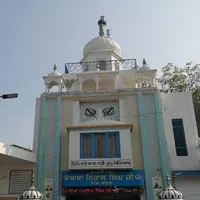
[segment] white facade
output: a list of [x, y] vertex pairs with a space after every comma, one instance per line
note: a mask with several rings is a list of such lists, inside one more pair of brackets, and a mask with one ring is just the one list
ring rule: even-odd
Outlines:
[[31, 184], [30, 180], [32, 179], [32, 174], [37, 172], [36, 171], [36, 154], [35, 154], [30, 151], [25, 150], [0, 142], [0, 198], [18, 198], [18, 196], [22, 193], [18, 191], [27, 189], [30, 185]]
[[[161, 94], [161, 98], [162, 100], [164, 117], [165, 129], [167, 141], [168, 150], [171, 162], [171, 166], [172, 170], [200, 170], [200, 158], [198, 144], [198, 135], [195, 116], [194, 111], [191, 93], [172, 93], [168, 94]], [[188, 156], [177, 156], [176, 154], [175, 143], [174, 139], [172, 123], [172, 119], [183, 119], [183, 123], [184, 127], [186, 143], [188, 151]]]
[[[168, 94], [161, 94], [161, 98], [163, 107], [164, 119], [165, 132], [166, 134], [168, 151], [170, 160], [174, 186], [183, 193], [185, 199], [195, 200], [199, 199], [200, 195], [199, 187], [200, 185], [200, 159], [198, 143], [199, 140], [198, 135], [195, 116], [193, 104], [192, 97], [191, 93], [170, 93]], [[187, 148], [188, 154], [187, 156], [177, 156], [176, 152], [174, 134], [173, 132], [172, 119], [182, 119], [184, 128], [186, 144]]]
[[[93, 131], [94, 133], [105, 132], [119, 132], [120, 148], [120, 154], [121, 154], [120, 158], [116, 158], [90, 159], [81, 159], [80, 156], [80, 133], [91, 133], [91, 130], [83, 129], [84, 128], [77, 130], [69, 130], [69, 169], [121, 169], [131, 169], [132, 167], [132, 151], [131, 142], [130, 127], [126, 127], [121, 128], [119, 123], [119, 127], [113, 128], [115, 127], [112, 127], [112, 131], [106, 130], [104, 129], [106, 128], [97, 128], [99, 129]], [[77, 163], [77, 165], [73, 165], [73, 163]], [[80, 165], [83, 163], [85, 165]], [[84, 162], [86, 161], [87, 163]]]
[[175, 183], [174, 186], [182, 192], [184, 196], [184, 199], [195, 200], [199, 200], [200, 196], [199, 185], [200, 187], [200, 177], [196, 177], [194, 176], [192, 177], [178, 177], [175, 179]]
[[[73, 101], [73, 125], [73, 129], [69, 128], [68, 130], [69, 138], [69, 169], [73, 170], [74, 169], [132, 169], [132, 153], [131, 134], [130, 129], [132, 129], [131, 124], [126, 124], [124, 98], [116, 99], [111, 98], [110, 100], [114, 100], [119, 107], [119, 117], [118, 121], [106, 119], [102, 116], [102, 110], [97, 110], [97, 117], [92, 120], [87, 120], [84, 122], [82, 122], [81, 117], [85, 114], [79, 110], [81, 110], [81, 101]], [[92, 133], [106, 133], [104, 132], [110, 133], [115, 132], [119, 133], [120, 149], [120, 158], [116, 158], [92, 159], [80, 159], [80, 133], [90, 133], [93, 125], [93, 129]], [[105, 98], [100, 99], [96, 100], [97, 104], [99, 100], [105, 100]], [[93, 99], [94, 103], [96, 101]]]

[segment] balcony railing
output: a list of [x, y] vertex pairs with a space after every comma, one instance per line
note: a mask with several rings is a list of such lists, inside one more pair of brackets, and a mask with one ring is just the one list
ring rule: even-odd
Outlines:
[[111, 71], [119, 70], [138, 69], [138, 67], [136, 59], [124, 59], [122, 60], [105, 60], [86, 62], [79, 62], [69, 63], [65, 63], [65, 73], [74, 73], [91, 71], [98, 70], [102, 71], [106, 70]]

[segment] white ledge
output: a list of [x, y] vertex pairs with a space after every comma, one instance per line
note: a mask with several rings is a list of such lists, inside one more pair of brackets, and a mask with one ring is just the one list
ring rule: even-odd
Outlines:
[[0, 154], [8, 156], [15, 158], [16, 158], [27, 161], [34, 163], [36, 163], [36, 154], [22, 149], [20, 149], [16, 147], [11, 146], [7, 144], [0, 142]]

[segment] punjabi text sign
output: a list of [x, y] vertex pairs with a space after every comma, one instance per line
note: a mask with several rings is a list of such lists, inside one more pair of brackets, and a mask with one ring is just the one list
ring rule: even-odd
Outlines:
[[143, 174], [142, 170], [131, 170], [127, 171], [103, 171], [105, 172], [97, 171], [90, 172], [86, 171], [62, 171], [62, 187], [89, 187], [93, 186], [100, 187], [104, 187], [123, 186], [123, 187], [136, 186], [140, 187], [144, 186], [144, 181]]
[[124, 193], [128, 193], [141, 195], [143, 192], [143, 188], [113, 188], [107, 187], [109, 188], [62, 188], [62, 193], [65, 194], [75, 195], [80, 194], [86, 194], [103, 193], [109, 193], [113, 194]]
[[31, 182], [32, 178], [33, 170], [11, 170], [10, 173], [10, 182], [9, 193], [12, 194], [19, 194], [23, 192], [23, 191], [27, 189], [31, 186]]
[[112, 168], [131, 168], [131, 160], [129, 159], [123, 159], [109, 160], [105, 159], [107, 160], [74, 160], [70, 162], [71, 166], [70, 168], [73, 169], [99, 169], [106, 168], [106, 169], [110, 168], [114, 169]]

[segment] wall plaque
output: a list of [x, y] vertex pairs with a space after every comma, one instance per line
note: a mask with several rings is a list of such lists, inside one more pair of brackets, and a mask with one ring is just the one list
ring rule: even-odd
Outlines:
[[45, 184], [44, 199], [47, 200], [52, 200], [53, 198], [53, 179], [45, 179]]
[[31, 186], [31, 182], [33, 173], [33, 170], [12, 170], [10, 171], [10, 175], [9, 192], [11, 194], [20, 194]]

